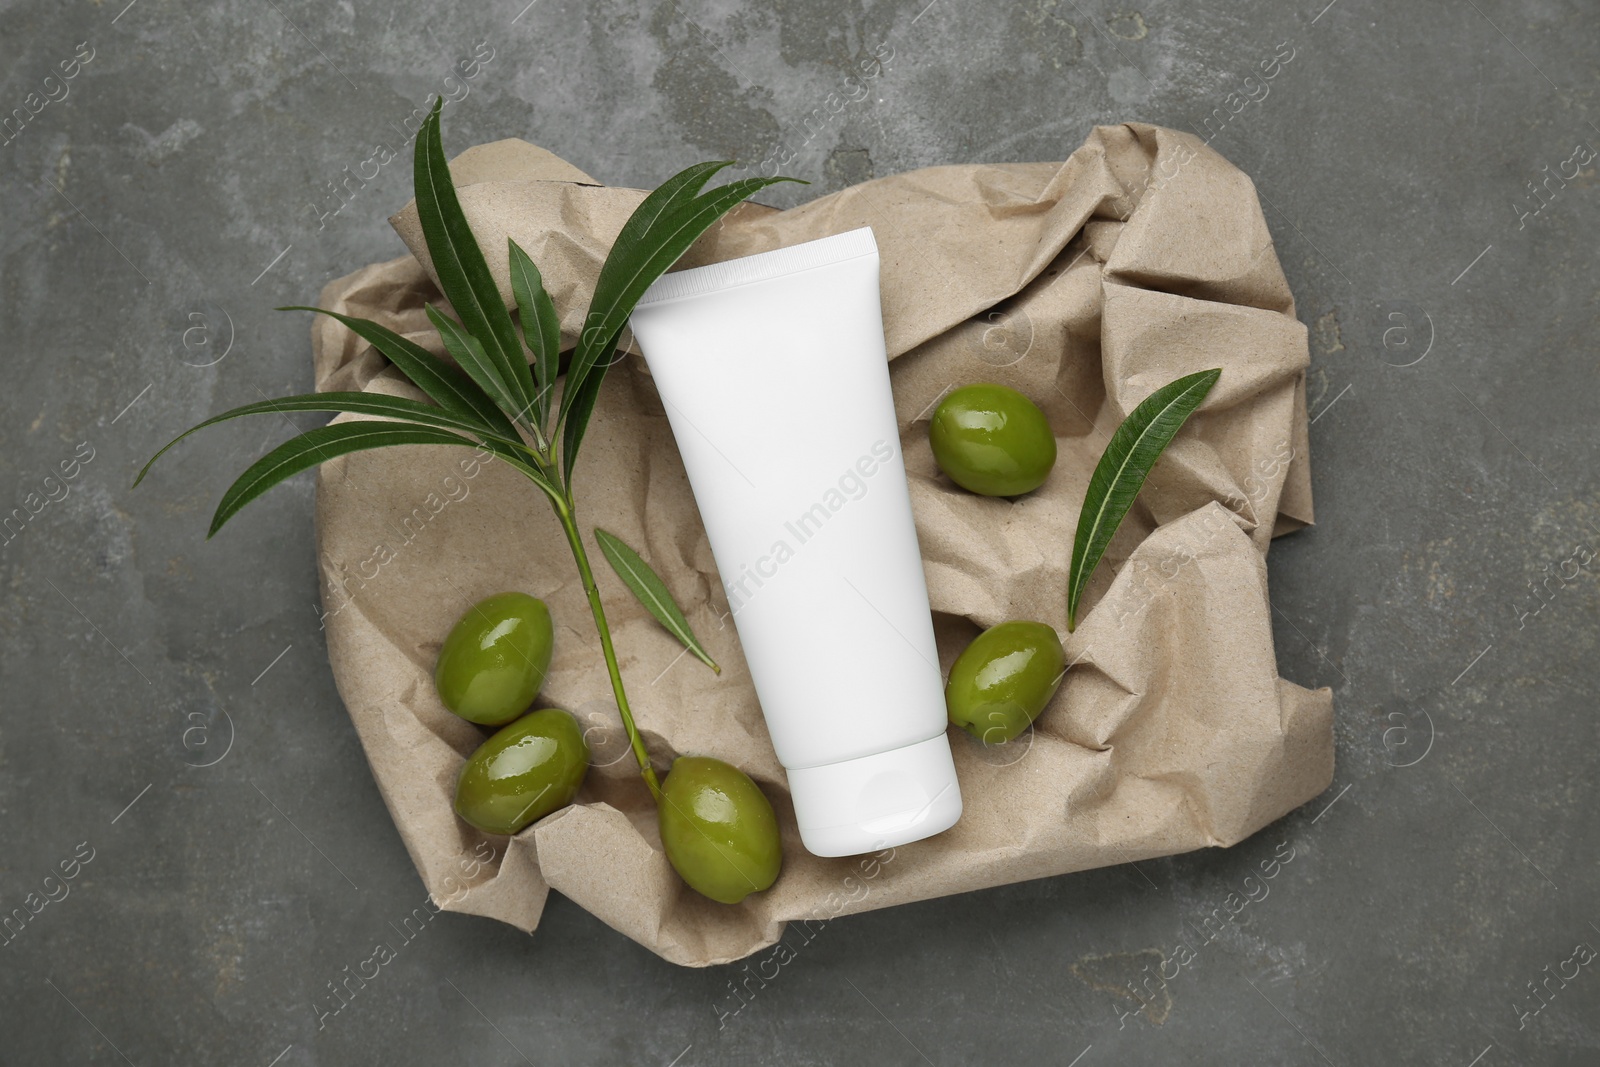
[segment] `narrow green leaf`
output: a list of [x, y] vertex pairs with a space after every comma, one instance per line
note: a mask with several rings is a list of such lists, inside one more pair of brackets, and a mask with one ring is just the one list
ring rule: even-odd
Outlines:
[[714, 174], [730, 165], [733, 161], [714, 161], [697, 164], [679, 172], [649, 194], [628, 218], [612, 245], [591, 299], [590, 308], [568, 375], [558, 417], [564, 421], [580, 394], [580, 386], [597, 357], [593, 355], [588, 325], [595, 320], [597, 310], [611, 304], [618, 278], [627, 275], [625, 260], [639, 255], [653, 246], [652, 230], [664, 216], [691, 203]]
[[424, 310], [439, 333], [448, 353], [505, 413], [525, 423], [527, 411], [521, 410], [516, 396], [505, 389], [492, 360], [479, 339], [431, 304]]
[[525, 343], [534, 356], [534, 385], [538, 391], [535, 409], [535, 425], [542, 429], [548, 418], [551, 397], [559, 371], [560, 339], [559, 316], [544, 286], [541, 275], [535, 263], [515, 241], [508, 238], [510, 274], [513, 291], [517, 302]]
[[336, 319], [365, 340], [393, 364], [415, 385], [444, 408], [464, 417], [476, 417], [487, 431], [515, 440], [518, 436], [499, 406], [463, 371], [441, 359], [421, 346], [375, 322], [309, 306], [290, 306], [276, 309], [311, 311]]
[[1159, 456], [1220, 377], [1220, 368], [1184, 376], [1155, 391], [1134, 409], [1115, 431], [1093, 473], [1080, 514], [1070, 563], [1068, 593], [1068, 631], [1074, 630], [1080, 598], [1094, 570]]
[[244, 506], [271, 488], [295, 474], [347, 453], [400, 445], [451, 445], [474, 446], [478, 443], [449, 431], [429, 427], [387, 422], [356, 421], [325, 426], [302, 433], [269, 452], [244, 472], [225, 493], [216, 509], [208, 535], [208, 540]]
[[626, 249], [638, 246], [647, 238], [650, 231], [669, 210], [692, 201], [699, 195], [710, 178], [723, 169], [731, 165], [734, 161], [711, 161], [697, 164], [680, 171], [650, 193], [626, 221], [612, 247]]
[[[659, 234], [651, 234], [662, 218], [682, 209], [694, 200], [707, 181], [733, 161], [710, 161], [686, 168], [652, 191], [626, 221], [611, 249], [591, 302], [590, 320], [595, 314], [594, 309], [612, 300], [607, 291], [615, 286], [617, 278], [627, 275], [627, 260], [648, 251]], [[562, 454], [563, 476], [570, 484], [572, 470], [598, 396], [601, 382], [614, 359], [621, 331], [620, 326], [595, 353], [582, 337], [564, 388], [558, 419], [562, 427]]]
[[602, 269], [590, 309], [588, 326], [611, 324], [619, 328], [643, 292], [683, 254], [708, 228], [735, 206], [763, 188], [783, 182], [807, 184], [800, 179], [781, 177], [741, 179], [701, 194], [667, 204], [641, 235], [625, 244], [620, 236]]
[[415, 197], [424, 240], [444, 294], [464, 326], [485, 350], [485, 361], [498, 388], [493, 388], [475, 373], [474, 378], [519, 421], [525, 421], [534, 408], [536, 393], [511, 317], [462, 210], [444, 154], [440, 129], [441, 97], [419, 131], [414, 156]]
[[562, 432], [561, 455], [563, 477], [566, 484], [570, 485], [573, 471], [581, 444], [595, 407], [604, 377], [616, 353], [620, 334], [613, 337], [610, 342], [602, 351], [601, 362], [595, 371], [583, 379], [572, 399], [572, 403], [561, 424]]
[[[607, 368], [600, 361], [613, 337], [618, 334], [647, 288], [676, 262], [706, 230], [736, 205], [763, 187], [796, 179], [784, 177], [742, 179], [687, 200], [683, 199], [697, 188], [693, 181], [683, 182], [681, 173], [661, 188], [671, 187], [676, 194], [655, 202], [653, 193], [634, 213], [645, 212], [649, 222], [635, 230], [627, 223], [603, 265], [568, 373], [559, 414], [563, 419], [579, 396], [586, 377], [598, 366], [602, 376]], [[690, 169], [702, 184], [721, 164], [704, 164]]]
[[705, 650], [693, 633], [683, 613], [662, 580], [634, 550], [615, 536], [597, 527], [594, 534], [601, 550], [614, 570], [647, 610], [695, 656], [720, 675], [720, 669]]
[[[328, 392], [285, 397], [237, 407], [195, 425], [167, 444], [146, 463], [133, 484], [135, 488], [159, 458], [188, 436], [206, 427], [235, 418], [257, 414], [281, 414], [310, 411], [350, 413], [385, 417], [490, 439], [496, 438], [473, 418], [465, 418], [437, 407], [408, 399], [363, 392]], [[522, 442], [514, 436], [499, 439], [499, 443], [515, 448], [522, 448]]]

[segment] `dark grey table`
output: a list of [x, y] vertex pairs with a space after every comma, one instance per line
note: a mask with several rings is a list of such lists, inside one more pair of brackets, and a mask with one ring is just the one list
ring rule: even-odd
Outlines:
[[[1596, 272], [1599, 33], [1591, 7], [1568, 0], [1105, 5], [1098, 0], [716, 3], [493, 0], [482, 4], [4, 0], [0, 165], [1, 504], [28, 509], [0, 546], [0, 912], [47, 900], [0, 948], [0, 1061], [9, 1064], [893, 1064], [1593, 1064], [1600, 1054], [1594, 759], [1597, 667]], [[131, 475], [170, 434], [225, 406], [310, 387], [306, 320], [269, 309], [312, 299], [325, 280], [403, 251], [384, 219], [410, 195], [406, 164], [365, 164], [430, 93], [450, 96], [447, 147], [522, 135], [611, 183], [650, 186], [691, 161], [793, 148], [813, 190], [776, 189], [772, 203], [927, 164], [1063, 158], [1094, 124], [1137, 119], [1197, 130], [1254, 177], [1312, 340], [1313, 463], [1320, 526], [1277, 543], [1270, 559], [1281, 672], [1336, 691], [1338, 770], [1329, 793], [1235, 848], [1061, 877], [837, 921], [721, 1028], [734, 969], [678, 970], [555, 897], [535, 938], [486, 920], [441, 915], [320, 1031], [314, 1002], [423, 898], [333, 687], [317, 622], [309, 478], [277, 491], [207, 544], [203, 526], [227, 478], [283, 431], [267, 423], [216, 432], [169, 463], [156, 484], [130, 492]], [[1264, 858], [1294, 851], [1270, 888], [1185, 961], [1179, 949]], [[888, 44], [893, 58], [866, 98], [816, 118], [861, 58]], [[485, 40], [494, 54], [467, 79], [452, 70]], [[1269, 83], [1251, 76], [1285, 48], [1294, 55]]]

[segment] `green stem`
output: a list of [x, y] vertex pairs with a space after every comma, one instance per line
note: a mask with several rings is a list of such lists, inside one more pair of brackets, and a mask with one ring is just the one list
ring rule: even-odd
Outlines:
[[605, 612], [576, 522], [569, 490], [564, 500], [552, 499], [579, 571], [600, 640], [618, 710], [643, 778], [657, 802], [661, 800], [661, 788], [640, 734], [633, 720], [621, 676]]

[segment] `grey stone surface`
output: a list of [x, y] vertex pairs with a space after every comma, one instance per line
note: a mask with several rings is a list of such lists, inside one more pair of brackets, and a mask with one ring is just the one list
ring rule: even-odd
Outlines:
[[[63, 89], [0, 148], [0, 497], [7, 508], [56, 496], [0, 549], [0, 913], [63, 890], [0, 948], [0, 1063], [354, 1064], [358, 1063], [789, 1064], [1594, 1064], [1600, 1057], [1600, 976], [1575, 945], [1600, 945], [1595, 820], [1596, 564], [1579, 563], [1600, 539], [1596, 467], [1596, 165], [1536, 198], [1529, 188], [1599, 138], [1594, 8], [1569, 0], [1446, 3], [892, 0], [398, 3], [221, 0], [10, 0], [0, 3], [0, 114]], [[286, 429], [266, 421], [213, 432], [131, 492], [140, 462], [177, 430], [227, 406], [310, 386], [306, 322], [270, 307], [313, 299], [324, 281], [403, 250], [384, 220], [409, 194], [405, 162], [386, 166], [335, 216], [328, 184], [362, 163], [429, 94], [464, 92], [448, 111], [447, 147], [522, 135], [614, 184], [652, 185], [693, 160], [793, 148], [813, 190], [776, 190], [777, 203], [925, 164], [1062, 158], [1093, 124], [1135, 119], [1200, 130], [1255, 179], [1312, 342], [1313, 458], [1320, 526], [1277, 543], [1270, 560], [1279, 663], [1289, 679], [1336, 689], [1338, 770], [1328, 794], [1235, 848], [1050, 879], [830, 923], [731, 1019], [737, 968], [672, 968], [559, 898], [533, 939], [488, 921], [444, 914], [408, 943], [394, 929], [424, 899], [333, 688], [316, 620], [310, 479], [298, 479], [206, 543], [204, 524], [227, 479]], [[400, 948], [358, 997], [319, 1029], [315, 999], [383, 942]], [[807, 127], [860, 58], [887, 41], [894, 57], [866, 99]], [[483, 39], [495, 56], [467, 83], [446, 76]], [[93, 54], [67, 83], [44, 81], [83, 41]], [[1249, 80], [1284, 41], [1295, 55], [1272, 81]], [[1226, 922], [1208, 917], [1248, 890], [1257, 897]], [[1292, 849], [1269, 883], [1245, 879]]]

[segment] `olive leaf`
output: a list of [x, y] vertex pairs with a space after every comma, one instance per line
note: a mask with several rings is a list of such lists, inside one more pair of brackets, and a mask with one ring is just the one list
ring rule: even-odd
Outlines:
[[683, 613], [662, 580], [637, 552], [617, 537], [597, 527], [594, 534], [601, 550], [613, 569], [646, 609], [694, 655], [719, 675], [721, 670], [694, 635]]
[[570, 396], [574, 397], [570, 408], [561, 419], [562, 437], [561, 451], [563, 480], [570, 484], [579, 449], [596, 404], [605, 373], [614, 357], [620, 334], [613, 337], [603, 351], [604, 361], [596, 372], [589, 375], [573, 390], [569, 373], [568, 385], [563, 394], [563, 403]]
[[507, 238], [511, 284], [518, 308], [525, 343], [534, 356], [534, 385], [538, 392], [533, 416], [535, 426], [542, 428], [548, 417], [551, 396], [559, 368], [560, 342], [560, 323], [558, 314], [544, 286], [542, 276], [534, 262], [513, 239]]
[[[504, 444], [518, 446], [522, 443], [514, 435], [507, 439], [490, 432], [476, 421], [418, 401], [365, 392], [330, 392], [278, 398], [237, 407], [195, 425], [168, 443], [145, 464], [132, 484], [136, 487], [159, 458], [190, 435], [206, 427], [235, 418], [256, 414], [282, 414], [308, 411], [348, 413], [379, 416], [499, 441]], [[466, 444], [477, 443], [467, 439]]]
[[754, 178], [739, 180], [700, 195], [692, 195], [714, 171], [701, 166], [704, 176], [681, 186], [670, 182], [650, 196], [668, 192], [664, 205], [654, 205], [648, 196], [635, 213], [645, 212], [649, 220], [637, 241], [615, 243], [600, 273], [577, 350], [568, 373], [568, 388], [574, 390], [597, 365], [603, 370], [607, 362], [602, 362], [643, 293], [717, 220], [757, 190], [792, 178]]
[[[448, 354], [477, 382], [486, 395], [493, 396], [494, 369], [485, 348], [479, 339], [430, 304], [425, 306], [425, 312], [439, 334]], [[503, 415], [529, 425], [525, 412], [506, 407]], [[491, 399], [491, 405], [501, 401]], [[536, 429], [535, 436], [542, 442]]]
[[440, 118], [443, 100], [439, 98], [418, 133], [414, 164], [415, 197], [419, 222], [441, 289], [465, 328], [484, 349], [484, 360], [479, 368], [463, 365], [502, 409], [524, 423], [536, 405], [536, 389], [511, 317], [459, 202], [442, 145]]
[[603, 265], [567, 376], [558, 416], [563, 421], [562, 458], [564, 476], [569, 479], [605, 373], [613, 362], [624, 325], [647, 288], [668, 270], [712, 224], [756, 191], [779, 182], [800, 182], [788, 177], [742, 179], [700, 194], [705, 182], [728, 163], [706, 163], [683, 171], [646, 197], [627, 222]]
[[290, 476], [342, 455], [360, 451], [399, 445], [440, 444], [470, 446], [476, 443], [463, 436], [436, 428], [389, 422], [359, 421], [326, 425], [300, 434], [269, 452], [244, 472], [225, 493], [216, 509], [207, 538], [213, 536], [230, 518], [251, 501]]
[[648, 194], [626, 221], [602, 266], [567, 377], [567, 381], [560, 408], [560, 417], [564, 420], [579, 396], [579, 388], [592, 367], [604, 360], [608, 362], [621, 326], [637, 301], [637, 297], [626, 305], [624, 314], [606, 330], [605, 320], [621, 306], [616, 291], [631, 262], [646, 252], [654, 229], [668, 212], [690, 204], [713, 174], [730, 165], [729, 161], [703, 163], [687, 168]]
[[275, 309], [282, 311], [310, 311], [336, 319], [367, 342], [392, 363], [414, 384], [443, 408], [464, 417], [479, 419], [484, 429], [503, 437], [516, 441], [518, 437], [511, 423], [496, 404], [460, 370], [434, 355], [426, 349], [376, 322], [310, 306], [286, 306]]
[[1190, 415], [1200, 404], [1221, 375], [1220, 367], [1184, 376], [1155, 391], [1135, 408], [1113, 434], [1092, 475], [1078, 521], [1071, 558], [1068, 585], [1068, 632], [1075, 629], [1077, 610], [1088, 581], [1158, 458]]

